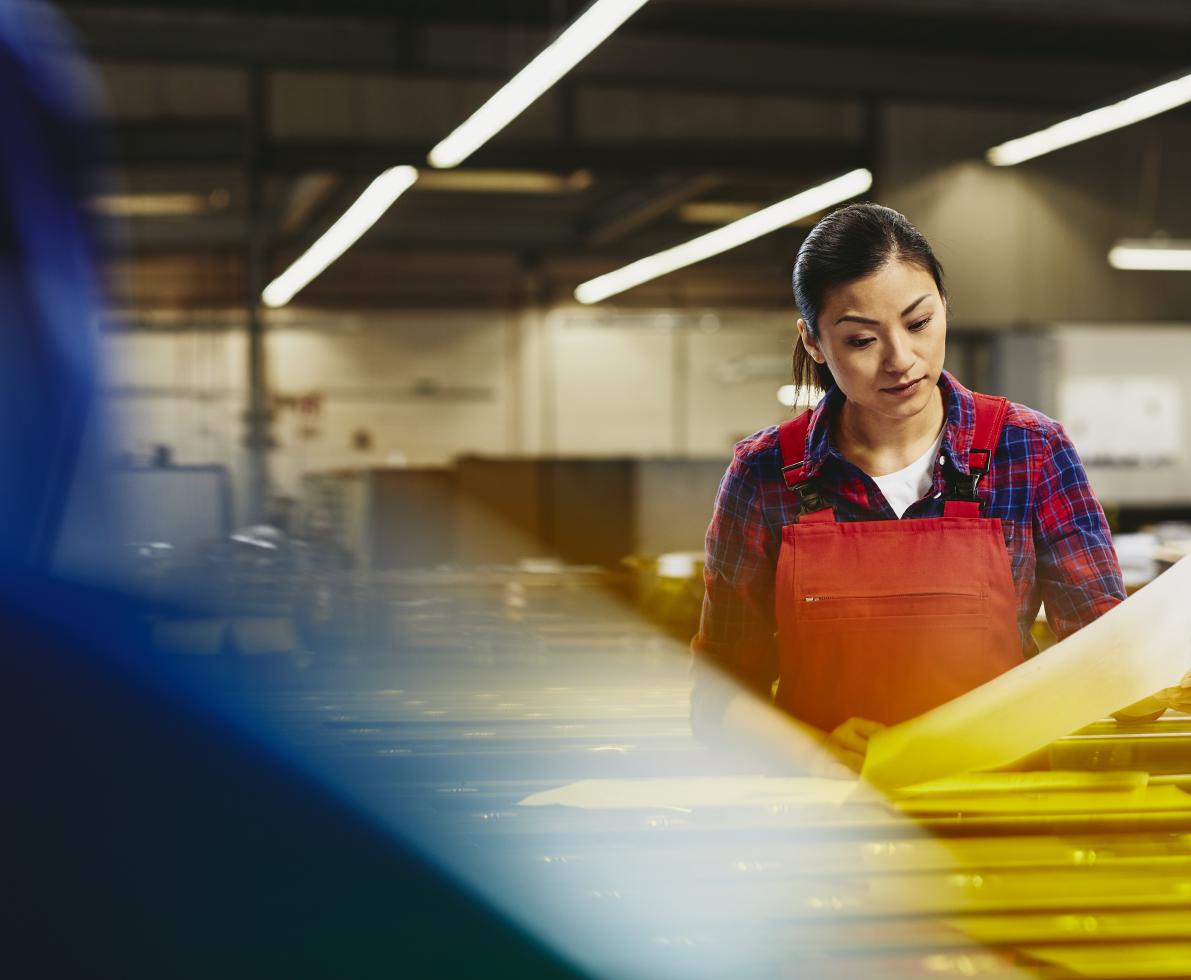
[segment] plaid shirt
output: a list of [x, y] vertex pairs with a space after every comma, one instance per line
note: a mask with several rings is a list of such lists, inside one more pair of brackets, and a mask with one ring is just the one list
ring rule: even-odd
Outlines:
[[[979, 486], [984, 516], [1000, 518], [1017, 594], [1019, 628], [1026, 657], [1038, 651], [1029, 630], [1043, 601], [1052, 630], [1061, 638], [1088, 624], [1125, 597], [1122, 577], [1104, 514], [1090, 487], [1080, 459], [1060, 424], [1022, 405], [1011, 402], [989, 472]], [[699, 631], [693, 641], [692, 725], [697, 732], [714, 730], [732, 689], [704, 664], [709, 660], [767, 700], [778, 672], [774, 595], [775, 573], [783, 526], [797, 521], [798, 497], [784, 486], [777, 426], [771, 426], [741, 441], [722, 480], [706, 540], [705, 594]], [[813, 412], [806, 445], [807, 477], [815, 477], [822, 497], [842, 522], [898, 519], [872, 479], [838, 453], [830, 436], [832, 425], [845, 396], [835, 386], [826, 393]], [[941, 450], [955, 468], [966, 475], [974, 425], [974, 402], [971, 392], [944, 370], [940, 378], [946, 412]], [[944, 468], [936, 463], [930, 492], [905, 511], [904, 518], [933, 518], [943, 515]]]

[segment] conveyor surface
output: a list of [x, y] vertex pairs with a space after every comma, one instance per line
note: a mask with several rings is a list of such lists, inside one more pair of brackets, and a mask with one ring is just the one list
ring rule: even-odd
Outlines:
[[[498, 576], [451, 591], [441, 577], [402, 583], [403, 634], [418, 641], [350, 663], [327, 661], [254, 679], [214, 678], [214, 688], [236, 716], [399, 834], [594, 975], [658, 977], [783, 976], [1178, 976], [1191, 974], [1191, 806], [1158, 813], [935, 815], [916, 820], [880, 804], [588, 810], [517, 805], [527, 795], [582, 779], [738, 775], [741, 765], [699, 745], [689, 734], [685, 645], [661, 634], [591, 580], [534, 584], [526, 601], [508, 604], [509, 584]], [[1184, 717], [1163, 723], [1160, 731], [1177, 740], [1191, 725]], [[1069, 760], [1082, 735], [1056, 746], [1055, 757]], [[1086, 735], [1111, 742], [1122, 733], [1095, 725]]]

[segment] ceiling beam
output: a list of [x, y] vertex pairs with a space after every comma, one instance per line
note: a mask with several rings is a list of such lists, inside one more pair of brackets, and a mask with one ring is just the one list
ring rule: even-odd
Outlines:
[[281, 234], [292, 235], [301, 234], [317, 213], [324, 205], [340, 184], [340, 178], [332, 173], [315, 173], [298, 176], [287, 192], [285, 202], [278, 220], [278, 230]]
[[[778, 26], [761, 6], [692, 6], [692, 27], [679, 16], [689, 5], [675, 2], [646, 6], [639, 18], [665, 16], [668, 28], [642, 32], [633, 20], [572, 71], [567, 84], [673, 91], [884, 98], [1062, 109], [1085, 106], [1119, 92], [1133, 90], [1184, 66], [1191, 41], [1191, 3], [1185, 21], [1155, 24], [1058, 22], [1046, 29], [971, 14], [957, 18], [907, 16], [902, 0], [881, 16], [785, 8]], [[519, 50], [538, 51], [550, 36], [545, 22], [507, 25], [451, 20], [442, 5], [401, 5], [401, 17], [337, 17], [247, 13], [155, 5], [152, 9], [77, 3], [65, 8], [87, 54], [95, 59], [242, 68], [333, 70], [392, 74], [422, 79], [484, 81], [497, 89], [519, 65], [509, 62], [511, 38]], [[743, 30], [750, 22], [757, 25], [755, 38]]]
[[604, 206], [589, 219], [590, 229], [585, 237], [589, 245], [598, 248], [608, 245], [639, 229], [722, 184], [723, 176], [713, 173], [702, 173], [691, 175], [666, 174], [641, 186], [634, 186]]
[[[740, 142], [711, 141], [704, 143], [659, 141], [630, 143], [582, 142], [561, 146], [548, 142], [515, 142], [504, 136], [477, 151], [465, 166], [476, 169], [532, 169], [568, 173], [585, 168], [600, 174], [619, 174], [636, 177], [664, 172], [682, 175], [698, 174], [719, 168], [749, 175], [781, 175], [806, 168], [793, 162], [811, 160], [824, 173], [866, 165], [863, 148], [857, 143], [804, 141]], [[125, 122], [101, 131], [109, 162], [131, 169], [187, 167], [242, 167], [247, 127], [237, 120], [193, 122]], [[261, 164], [267, 174], [300, 175], [318, 172], [371, 175], [398, 164], [422, 165], [429, 146], [423, 143], [401, 142], [358, 144], [329, 141], [312, 143], [266, 142], [261, 152]]]
[[[923, 27], [929, 30], [929, 41], [967, 50], [1004, 46], [1017, 52], [1032, 49], [1087, 52], [1113, 60], [1144, 61], [1148, 54], [1177, 53], [1191, 27], [1191, 9], [1181, 0], [902, 0], [717, 0], [655, 0], [636, 15], [628, 28], [633, 34], [766, 40], [776, 37], [797, 37], [816, 43], [900, 42], [906, 35], [917, 35], [921, 44]], [[201, 25], [191, 37], [174, 39], [175, 46], [196, 50], [228, 19], [286, 24], [272, 47], [277, 57], [309, 58], [309, 47], [294, 45], [304, 24], [322, 21], [371, 35], [355, 57], [391, 57], [395, 50], [383, 28], [399, 28], [401, 33], [432, 26], [455, 25], [517, 33], [557, 31], [560, 0], [441, 0], [395, 4], [388, 0], [338, 0], [333, 18], [318, 4], [303, 5], [292, 0], [254, 0], [248, 11], [240, 0], [206, 0], [197, 16], [192, 0], [73, 0], [61, 6], [95, 44], [135, 44], [148, 33], [121, 35], [121, 28], [140, 23], [146, 32], [184, 16]], [[252, 36], [243, 36], [227, 53], [262, 50]], [[352, 56], [349, 47], [333, 38], [323, 57]], [[563, 4], [564, 21], [571, 19], [583, 5], [582, 1]]]
[[187, 121], [159, 120], [97, 124], [94, 143], [98, 147], [100, 162], [132, 169], [219, 168], [241, 169], [245, 166], [248, 131], [247, 119], [211, 119]]

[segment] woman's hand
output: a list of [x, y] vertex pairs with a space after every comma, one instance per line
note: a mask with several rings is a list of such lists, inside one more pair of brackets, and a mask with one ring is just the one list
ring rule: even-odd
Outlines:
[[805, 775], [841, 779], [855, 779], [862, 767], [870, 738], [885, 726], [867, 719], [852, 718], [828, 733], [790, 716], [752, 693], [742, 690], [733, 695], [726, 705], [717, 734], [719, 747], [739, 753], [771, 774], [784, 776]]
[[1191, 712], [1191, 671], [1188, 671], [1177, 686], [1165, 688], [1153, 695], [1154, 700], [1160, 702], [1164, 707], [1183, 712]]
[[1191, 671], [1187, 672], [1177, 686], [1165, 688], [1151, 696], [1115, 712], [1114, 716], [1118, 721], [1129, 722], [1153, 721], [1169, 709], [1191, 713]]
[[862, 769], [870, 738], [886, 726], [878, 722], [861, 718], [850, 718], [827, 735], [821, 744], [820, 751], [811, 759], [810, 770], [812, 775], [829, 778], [855, 778]]

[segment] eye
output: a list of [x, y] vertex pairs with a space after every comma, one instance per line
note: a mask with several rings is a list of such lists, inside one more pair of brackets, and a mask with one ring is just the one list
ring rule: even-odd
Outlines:
[[921, 330], [929, 323], [932, 318], [931, 316], [926, 316], [911, 324], [908, 329], [916, 332]]
[[873, 343], [874, 338], [869, 338], [850, 338], [846, 341], [848, 345], [856, 349], [865, 349]]

